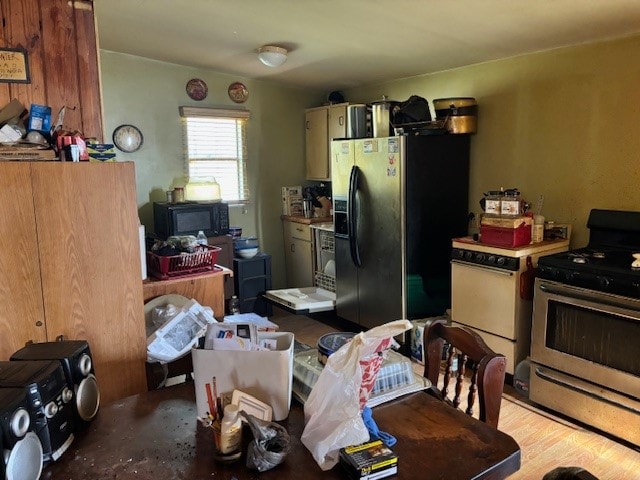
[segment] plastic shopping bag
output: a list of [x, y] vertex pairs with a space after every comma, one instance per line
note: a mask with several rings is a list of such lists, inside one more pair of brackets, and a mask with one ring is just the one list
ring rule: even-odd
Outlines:
[[369, 441], [369, 433], [361, 415], [375, 382], [376, 376], [383, 360], [383, 352], [389, 348], [393, 342], [393, 337], [411, 328], [412, 324], [407, 320], [398, 320], [374, 328], [366, 332], [361, 332], [329, 357], [304, 406], [306, 425], [301, 438], [303, 444], [307, 447], [322, 470], [330, 470], [338, 461], [340, 448]]

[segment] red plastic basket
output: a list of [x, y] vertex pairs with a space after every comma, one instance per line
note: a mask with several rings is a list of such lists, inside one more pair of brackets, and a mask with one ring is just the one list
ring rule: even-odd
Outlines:
[[201, 250], [193, 253], [187, 253], [171, 256], [161, 256], [149, 251], [147, 253], [147, 266], [149, 274], [157, 278], [164, 280], [169, 278], [213, 270], [219, 253], [222, 249], [220, 247], [207, 245], [203, 247], [197, 247]]

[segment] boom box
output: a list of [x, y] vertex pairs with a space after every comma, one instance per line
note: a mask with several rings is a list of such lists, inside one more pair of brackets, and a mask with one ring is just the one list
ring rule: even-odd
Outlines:
[[37, 435], [30, 431], [32, 416], [29, 412], [29, 403], [24, 388], [0, 388], [0, 451], [4, 452], [4, 459], [0, 459], [0, 478], [8, 480], [27, 479], [38, 480], [43, 467], [43, 451], [41, 442]]
[[42, 458], [45, 462], [51, 460], [57, 460], [67, 449], [74, 439], [73, 430], [74, 413], [71, 404], [73, 393], [67, 384], [62, 367], [59, 361], [50, 361], [0, 362], [0, 388], [22, 388], [26, 396], [31, 420], [31, 430], [37, 435], [41, 442], [43, 451]]
[[94, 371], [92, 359], [88, 343], [83, 340], [62, 340], [54, 342], [32, 343], [27, 345], [13, 354], [10, 359], [11, 361], [36, 360], [58, 360], [62, 365], [67, 384], [74, 391], [75, 397], [74, 410], [76, 431], [83, 429], [94, 419], [98, 412], [100, 400], [100, 393]]

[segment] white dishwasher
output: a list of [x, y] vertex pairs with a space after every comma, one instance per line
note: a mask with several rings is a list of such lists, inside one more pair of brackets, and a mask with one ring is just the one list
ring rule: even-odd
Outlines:
[[335, 283], [334, 234], [333, 223], [311, 223], [310, 228], [311, 234], [313, 283], [313, 287], [301, 287], [276, 290], [270, 290], [265, 293], [265, 298], [275, 305], [293, 313], [304, 314], [335, 310]]
[[506, 372], [513, 376], [516, 365], [527, 357], [530, 349], [532, 310], [533, 274], [539, 257], [568, 250], [569, 240], [553, 240], [512, 248], [490, 246], [474, 240], [470, 237], [453, 239], [451, 259], [451, 323], [469, 327], [478, 333], [493, 351], [503, 354], [507, 359]]

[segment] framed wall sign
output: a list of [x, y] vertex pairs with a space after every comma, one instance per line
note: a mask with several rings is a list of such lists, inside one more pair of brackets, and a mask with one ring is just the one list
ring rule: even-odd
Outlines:
[[6, 48], [0, 47], [0, 83], [30, 83], [30, 78], [27, 57], [27, 53], [25, 49], [13, 48]]

